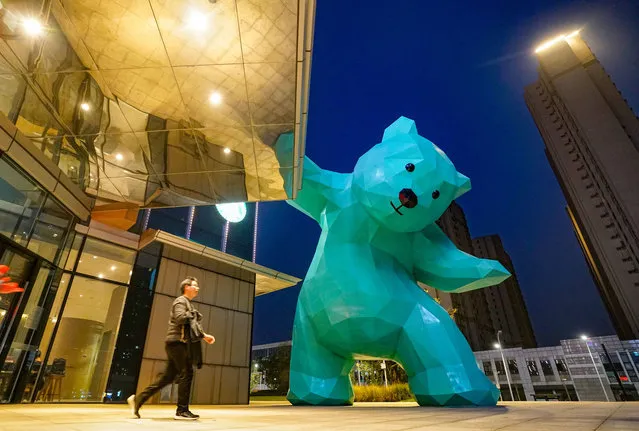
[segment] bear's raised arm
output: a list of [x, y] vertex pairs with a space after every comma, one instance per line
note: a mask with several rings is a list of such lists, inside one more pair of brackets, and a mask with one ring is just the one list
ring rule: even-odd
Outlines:
[[[346, 185], [348, 175], [322, 169], [306, 156], [304, 160], [302, 185], [295, 199], [286, 201], [291, 205], [319, 222], [321, 214], [331, 197], [333, 191], [343, 190]], [[284, 186], [288, 196], [292, 196], [293, 178], [293, 170], [288, 167], [293, 167], [293, 133], [288, 132], [279, 136], [275, 144], [275, 153], [280, 165], [280, 171], [284, 181]]]
[[498, 261], [478, 258], [459, 250], [440, 229], [437, 225], [432, 224], [415, 237], [413, 244], [414, 266], [414, 274], [417, 280], [439, 290], [456, 293], [460, 293], [499, 284], [511, 275]]

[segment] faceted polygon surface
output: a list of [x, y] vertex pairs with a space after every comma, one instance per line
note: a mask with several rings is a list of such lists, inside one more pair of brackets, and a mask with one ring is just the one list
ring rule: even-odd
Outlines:
[[[348, 376], [356, 358], [362, 356], [383, 358], [398, 361], [407, 372], [411, 389], [420, 405], [448, 406], [471, 405], [495, 405], [499, 392], [478, 368], [467, 342], [446, 311], [417, 285], [417, 281], [448, 292], [462, 292], [498, 284], [511, 275], [500, 263], [475, 257], [458, 250], [435, 223], [452, 201], [470, 189], [470, 180], [458, 172], [445, 154], [431, 142], [419, 135], [413, 121], [402, 117], [386, 129], [383, 140], [360, 158], [352, 174], [341, 174], [322, 169], [305, 157], [302, 187], [296, 200], [289, 203], [317, 221], [323, 230], [299, 297], [294, 326], [288, 400], [295, 405], [347, 405], [353, 403], [353, 390]], [[293, 140], [291, 133], [278, 138], [275, 149], [282, 166], [288, 166]], [[291, 173], [282, 171], [285, 187], [291, 188]]]

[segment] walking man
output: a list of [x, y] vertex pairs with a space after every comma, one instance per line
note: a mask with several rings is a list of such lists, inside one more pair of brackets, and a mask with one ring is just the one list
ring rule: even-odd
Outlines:
[[203, 315], [193, 308], [191, 301], [200, 293], [197, 279], [193, 277], [187, 277], [180, 285], [182, 296], [176, 298], [172, 305], [165, 345], [168, 361], [166, 368], [159, 378], [137, 395], [131, 395], [127, 400], [134, 416], [140, 419], [139, 410], [146, 401], [165, 386], [176, 381], [178, 385], [178, 396], [177, 409], [174, 419], [179, 420], [195, 420], [200, 417], [189, 411], [189, 401], [193, 372], [194, 359], [199, 368], [201, 364], [201, 340], [213, 345], [215, 338], [211, 335], [204, 333], [200, 324]]

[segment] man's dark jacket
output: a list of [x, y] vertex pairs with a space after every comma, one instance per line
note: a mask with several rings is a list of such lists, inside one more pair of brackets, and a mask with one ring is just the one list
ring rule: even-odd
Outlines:
[[198, 369], [202, 367], [202, 359], [201, 340], [193, 335], [191, 331], [191, 322], [194, 318], [197, 323], [202, 321], [202, 316], [198, 311], [194, 309], [190, 300], [182, 295], [174, 300], [170, 314], [168, 329], [165, 341], [168, 343], [180, 342], [189, 344], [192, 362], [196, 365]]

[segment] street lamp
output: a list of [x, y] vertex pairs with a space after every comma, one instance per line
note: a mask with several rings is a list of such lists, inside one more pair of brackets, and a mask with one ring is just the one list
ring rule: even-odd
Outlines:
[[502, 333], [502, 329], [497, 332], [497, 338], [498, 342], [495, 344], [495, 348], [498, 348], [500, 351], [503, 365], [506, 373], [507, 381], [511, 398], [512, 401], [515, 401], [511, 385], [510, 376], [508, 366], [505, 360], [502, 347], [500, 340], [500, 334]]
[[381, 369], [383, 369], [384, 373], [384, 381], [385, 387], [388, 387], [387, 374], [386, 369], [386, 365], [385, 360], [383, 360], [381, 365]]
[[603, 381], [600, 375], [592, 353], [589, 347], [588, 341], [589, 337], [585, 335], [581, 335], [580, 339], [584, 340], [586, 345], [594, 367], [596, 372], [606, 399], [608, 401], [610, 401], [607, 393], [605, 389]]

